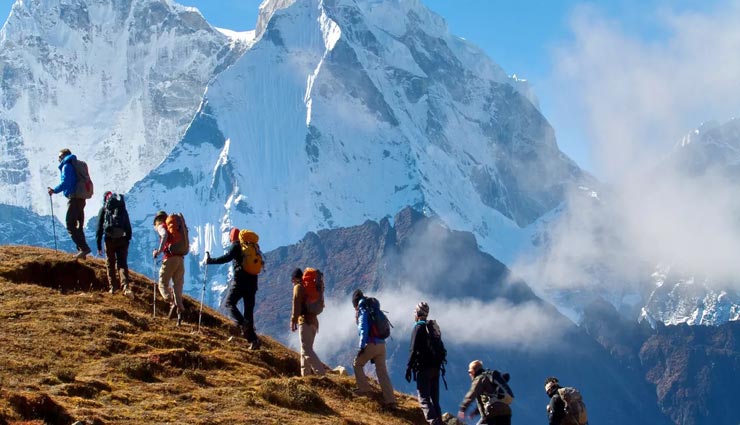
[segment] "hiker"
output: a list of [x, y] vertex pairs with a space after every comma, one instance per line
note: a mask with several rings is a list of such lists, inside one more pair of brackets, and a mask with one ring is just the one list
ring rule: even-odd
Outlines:
[[104, 242], [109, 291], [112, 295], [120, 284], [123, 293], [128, 296], [133, 295], [129, 286], [129, 272], [127, 263], [128, 251], [132, 233], [131, 226], [123, 195], [117, 194], [107, 191], [104, 195], [104, 201], [98, 215], [98, 223], [96, 235], [97, 251], [99, 257], [101, 253], [101, 238]]
[[[319, 375], [326, 375], [326, 368], [313, 349], [314, 340], [319, 328], [318, 314], [309, 308], [310, 302], [307, 293], [308, 289], [303, 285], [313, 284], [315, 289], [319, 281], [323, 287], [323, 279], [320, 271], [307, 268], [305, 274], [300, 268], [296, 268], [291, 275], [291, 279], [293, 286], [292, 311], [290, 323], [291, 332], [299, 331], [299, 335], [301, 346], [300, 354], [301, 376], [305, 376], [314, 374]], [[323, 295], [321, 301], [323, 305]]]
[[458, 414], [459, 420], [464, 420], [466, 410], [473, 401], [477, 401], [477, 413], [472, 414], [471, 418], [477, 414], [482, 417], [476, 424], [501, 425], [510, 425], [512, 413], [509, 405], [513, 400], [513, 393], [508, 385], [509, 377], [508, 373], [501, 374], [498, 370], [484, 370], [481, 360], [475, 360], [469, 364], [468, 373], [472, 382], [469, 390], [461, 403]]
[[[165, 211], [158, 211], [155, 216], [153, 223], [154, 229], [160, 237], [160, 244], [153, 252], [153, 258], [157, 258], [160, 254], [164, 254], [159, 273], [159, 280], [158, 285], [159, 291], [165, 301], [170, 304], [168, 318], [172, 317], [173, 311], [177, 310], [177, 326], [181, 324], [185, 309], [182, 296], [185, 270], [184, 263], [184, 257], [189, 250], [189, 244], [187, 230], [183, 216], [179, 214], [168, 215]], [[171, 289], [169, 285], [170, 280], [174, 281]]]
[[429, 312], [429, 305], [425, 302], [421, 302], [416, 306], [414, 316], [415, 324], [412, 334], [405, 378], [409, 383], [413, 378], [416, 382], [418, 400], [427, 422], [432, 425], [443, 425], [441, 417], [442, 413], [439, 398], [439, 387], [440, 371], [443, 371], [446, 360], [446, 351], [443, 344], [439, 327], [434, 320], [427, 320]]
[[[74, 258], [84, 260], [91, 251], [85, 237], [84, 230], [84, 211], [86, 200], [92, 195], [91, 182], [89, 196], [78, 189], [78, 174], [77, 165], [78, 161], [75, 155], [73, 155], [69, 149], [65, 148], [60, 151], [58, 156], [61, 179], [60, 183], [54, 188], [48, 187], [47, 191], [50, 197], [54, 194], [62, 192], [64, 196], [68, 198], [68, 207], [66, 215], [66, 227], [68, 232], [78, 251]], [[85, 175], [87, 169], [85, 164]]]
[[[224, 264], [232, 260], [233, 264], [234, 279], [230, 282], [225, 299], [225, 305], [229, 315], [238, 328], [243, 337], [250, 343], [249, 350], [256, 350], [261, 347], [261, 343], [255, 331], [253, 314], [256, 294], [258, 287], [258, 276], [250, 268], [251, 256], [258, 255], [261, 264], [261, 253], [258, 248], [256, 253], [251, 252], [249, 247], [243, 246], [242, 239], [243, 232], [246, 238], [248, 233], [253, 234], [254, 232], [232, 228], [229, 234], [229, 239], [232, 244], [223, 256], [211, 258], [210, 253], [206, 251], [206, 264]], [[244, 309], [243, 315], [238, 308], [238, 303], [243, 299]], [[257, 237], [255, 233], [253, 237]]]
[[[367, 395], [371, 389], [363, 368], [368, 361], [374, 363], [379, 383], [382, 391], [384, 408], [391, 410], [397, 409], [397, 404], [386, 365], [386, 349], [385, 340], [389, 335], [389, 324], [385, 316], [380, 309], [380, 304], [377, 299], [365, 297], [360, 289], [356, 289], [352, 296], [352, 301], [356, 314], [356, 321], [360, 337], [359, 350], [353, 362], [353, 366], [358, 388], [354, 391], [355, 395]], [[388, 335], [378, 335], [378, 328], [388, 329]], [[382, 319], [386, 323], [379, 323]]]
[[578, 390], [572, 387], [561, 387], [558, 378], [554, 377], [548, 377], [545, 381], [545, 391], [550, 399], [547, 409], [549, 425], [588, 425], [588, 421], [586, 407]]

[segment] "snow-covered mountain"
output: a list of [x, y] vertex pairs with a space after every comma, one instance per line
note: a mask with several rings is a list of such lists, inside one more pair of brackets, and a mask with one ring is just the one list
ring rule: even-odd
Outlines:
[[17, 0], [0, 34], [0, 203], [29, 208], [39, 213], [49, 214], [49, 207], [45, 188], [59, 181], [56, 157], [59, 149], [68, 147], [88, 164], [96, 189], [96, 200], [106, 190], [127, 191], [162, 161], [181, 138], [198, 107], [207, 83], [241, 54], [247, 46], [248, 39], [226, 35], [209, 25], [197, 10], [181, 6], [169, 0]]
[[508, 76], [477, 47], [449, 33], [444, 21], [417, 0], [268, 0], [262, 3], [253, 46], [232, 66], [211, 82], [199, 111], [181, 142], [159, 167], [132, 189], [129, 200], [134, 216], [145, 217], [143, 231], [151, 233], [150, 220], [156, 210], [184, 211], [196, 240], [193, 249], [200, 252], [215, 242], [205, 234], [222, 234], [230, 225], [258, 230], [265, 250], [298, 241], [307, 231], [351, 225], [389, 216], [409, 205], [441, 218], [452, 228], [473, 231], [484, 250], [507, 262], [531, 242], [532, 224], [562, 202], [565, 189], [588, 177], [557, 148], [553, 129], [539, 111], [526, 83]]

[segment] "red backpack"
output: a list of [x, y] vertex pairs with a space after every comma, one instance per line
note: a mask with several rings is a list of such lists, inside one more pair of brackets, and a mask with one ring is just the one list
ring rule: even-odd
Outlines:
[[302, 285], [304, 288], [305, 300], [304, 298], [305, 313], [319, 315], [323, 310], [325, 305], [324, 302], [324, 286], [323, 275], [320, 270], [312, 268], [305, 268], [302, 280]]

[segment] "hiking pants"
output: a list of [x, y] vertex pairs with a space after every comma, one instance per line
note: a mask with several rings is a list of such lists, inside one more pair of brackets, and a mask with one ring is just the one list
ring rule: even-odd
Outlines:
[[440, 370], [438, 366], [433, 368], [423, 368], [417, 372], [416, 378], [418, 399], [425, 418], [428, 424], [435, 425], [442, 425], [441, 414], [441, 408], [439, 400], [439, 386]]
[[[182, 300], [182, 296], [184, 283], [184, 256], [172, 255], [163, 260], [160, 270], [158, 286], [161, 294], [166, 303], [173, 304], [173, 292], [174, 294], [174, 302], [177, 306], [179, 314], [184, 312], [184, 305]], [[173, 291], [170, 290], [169, 281], [173, 280]]]
[[105, 247], [107, 273], [109, 288], [114, 289], [118, 288], [120, 283], [123, 287], [127, 287], [129, 283], [129, 273], [127, 263], [128, 250], [129, 246], [129, 241], [124, 237], [120, 238], [110, 239], [104, 239]]
[[374, 361], [376, 372], [383, 396], [384, 404], [395, 404], [396, 402], [391, 381], [389, 377], [386, 365], [386, 348], [385, 344], [368, 343], [363, 352], [354, 358], [353, 366], [357, 385], [359, 392], [369, 392], [371, 388], [364, 371], [364, 367], [366, 363], [372, 360]]
[[68, 232], [78, 251], [87, 252], [91, 251], [86, 241], [84, 231], [84, 210], [86, 203], [85, 199], [75, 198], [68, 198], [68, 209], [66, 215], [66, 227]]
[[314, 342], [317, 331], [317, 327], [312, 324], [304, 323], [299, 323], [298, 328], [301, 345], [301, 357], [300, 361], [301, 367], [301, 376], [305, 376], [314, 374], [321, 375], [325, 375], [325, 369], [323, 364], [313, 349]]
[[[258, 340], [254, 326], [254, 312], [256, 292], [258, 288], [258, 276], [242, 272], [236, 274], [234, 279], [229, 286], [226, 298], [225, 306], [229, 315], [233, 321], [244, 329], [244, 335], [249, 342], [254, 342]], [[244, 301], [244, 315], [239, 311], [238, 306], [240, 300]]]

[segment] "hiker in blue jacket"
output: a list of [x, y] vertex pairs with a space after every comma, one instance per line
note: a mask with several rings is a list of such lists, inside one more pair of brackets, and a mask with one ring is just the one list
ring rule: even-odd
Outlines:
[[60, 151], [58, 159], [61, 176], [61, 181], [55, 188], [47, 188], [49, 196], [61, 192], [64, 196], [68, 198], [68, 207], [66, 215], [66, 228], [72, 240], [76, 245], [78, 252], [75, 256], [76, 259], [86, 259], [86, 257], [91, 251], [86, 241], [84, 231], [84, 210], [86, 202], [84, 198], [76, 196], [77, 180], [77, 174], [74, 165], [77, 160], [76, 156], [72, 154], [70, 150], [65, 148]]
[[367, 395], [371, 389], [363, 368], [369, 361], [375, 364], [376, 372], [383, 396], [384, 407], [391, 410], [397, 408], [397, 404], [386, 365], [386, 349], [385, 340], [374, 335], [371, 317], [373, 308], [380, 308], [377, 299], [365, 297], [361, 290], [357, 289], [353, 292], [352, 302], [356, 312], [356, 321], [360, 338], [359, 350], [353, 362], [353, 366], [357, 384], [356, 395]]

